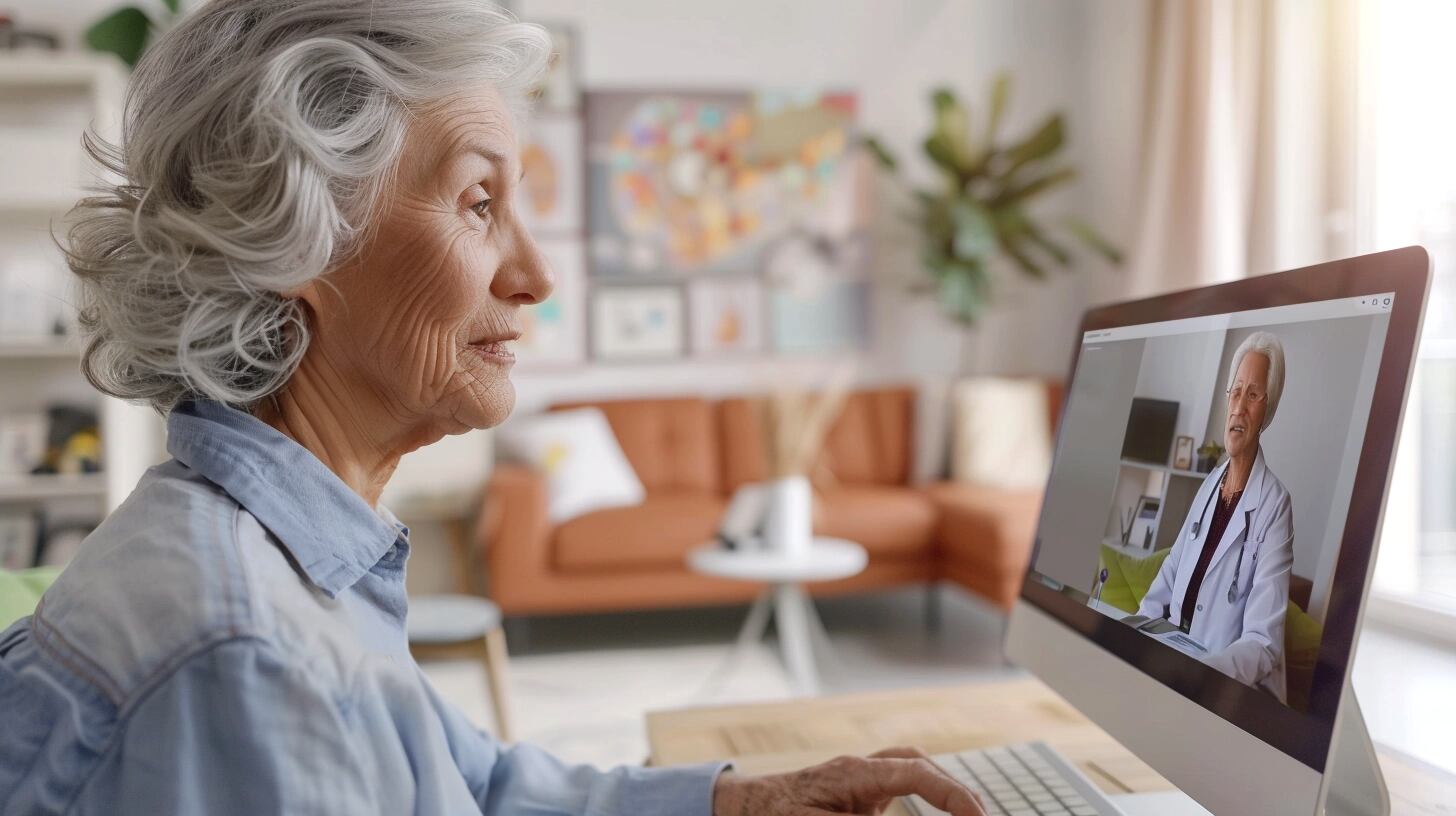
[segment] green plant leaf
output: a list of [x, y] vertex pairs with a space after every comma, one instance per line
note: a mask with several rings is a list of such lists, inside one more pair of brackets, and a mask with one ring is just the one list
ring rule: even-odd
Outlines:
[[993, 144], [1002, 119], [1009, 102], [1011, 86], [1011, 78], [1007, 72], [999, 72], [994, 79], [991, 91], [991, 98], [985, 137], [984, 142], [988, 147]]
[[179, 5], [181, 0], [161, 0], [164, 4], [173, 15], [179, 14], [180, 9]]
[[116, 54], [128, 65], [134, 67], [145, 48], [150, 33], [151, 21], [140, 8], [128, 6], [117, 10], [93, 24], [85, 33], [85, 41], [93, 50]]
[[1076, 178], [1078, 172], [1073, 168], [1063, 168], [1046, 174], [1024, 183], [1016, 187], [1005, 190], [995, 197], [995, 203], [1000, 204], [1014, 204], [1021, 203], [1043, 192], [1066, 183]]
[[863, 137], [862, 143], [878, 161], [881, 166], [888, 171], [895, 172], [898, 168], [898, 161], [892, 153], [876, 138], [872, 136]]
[[966, 325], [974, 325], [989, 299], [989, 282], [986, 277], [984, 266], [980, 264], [967, 264], [955, 263], [940, 277], [937, 299], [943, 311], [950, 317]]
[[1047, 272], [1033, 260], [1014, 242], [1009, 242], [1003, 245], [1003, 249], [1006, 253], [1022, 270], [1028, 276], [1038, 280], [1044, 280], [1047, 276]]
[[946, 88], [938, 88], [932, 94], [932, 104], [935, 115], [933, 129], [927, 140], [927, 154], [941, 166], [951, 171], [959, 186], [974, 162], [974, 150], [970, 140], [969, 113], [958, 101], [953, 92]]
[[1064, 141], [1064, 126], [1061, 114], [1053, 114], [1029, 137], [1004, 151], [1004, 158], [1008, 165], [1002, 176], [1009, 177], [1023, 166], [1031, 162], [1048, 157], [1060, 149]]
[[980, 262], [994, 255], [998, 247], [996, 228], [986, 209], [976, 202], [967, 199], [963, 199], [956, 202], [951, 211], [954, 224], [954, 234], [952, 246], [955, 257], [963, 261], [973, 261]]
[[1062, 268], [1071, 265], [1072, 257], [1070, 252], [1033, 224], [1029, 224], [1026, 234], [1027, 239], [1053, 258]]
[[1088, 224], [1077, 218], [1066, 218], [1063, 225], [1085, 245], [1110, 263], [1116, 265], [1121, 265], [1123, 261], [1123, 255], [1119, 249]]

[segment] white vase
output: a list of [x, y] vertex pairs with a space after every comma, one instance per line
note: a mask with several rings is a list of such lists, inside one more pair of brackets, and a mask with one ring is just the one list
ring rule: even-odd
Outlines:
[[790, 557], [807, 557], [812, 543], [812, 488], [806, 476], [796, 475], [777, 479], [767, 484], [769, 496], [764, 528], [765, 546], [771, 551]]

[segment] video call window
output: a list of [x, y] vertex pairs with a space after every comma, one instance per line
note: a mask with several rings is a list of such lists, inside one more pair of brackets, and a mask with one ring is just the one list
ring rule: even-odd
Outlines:
[[1347, 510], [1394, 297], [1381, 294], [1090, 332], [1084, 338], [1065, 413], [1042, 516], [1032, 578], [1297, 709], [1306, 711]]

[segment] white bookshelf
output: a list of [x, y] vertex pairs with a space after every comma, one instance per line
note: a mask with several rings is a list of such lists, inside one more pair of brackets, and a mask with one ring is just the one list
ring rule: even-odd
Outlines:
[[[81, 137], [87, 126], [109, 139], [118, 138], [126, 75], [124, 65], [110, 56], [63, 52], [0, 54], [0, 277], [0, 294], [12, 296], [17, 290], [43, 304], [71, 303], [70, 274], [52, 237], [64, 236], [64, 216], [101, 178], [82, 148]], [[0, 472], [0, 512], [59, 509], [68, 520], [87, 513], [98, 520], [129, 493], [144, 470], [161, 458], [162, 426], [153, 411], [99, 395], [86, 381], [79, 368], [81, 348], [70, 319], [71, 333], [61, 336], [13, 325], [18, 309], [0, 306], [0, 414], [40, 413], [53, 403], [92, 406], [96, 410], [102, 446], [103, 472], [77, 475], [36, 475]], [[27, 265], [23, 280], [15, 270], [21, 257]]]

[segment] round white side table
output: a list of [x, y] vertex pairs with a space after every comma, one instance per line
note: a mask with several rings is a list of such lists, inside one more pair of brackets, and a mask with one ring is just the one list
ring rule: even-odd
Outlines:
[[726, 550], [715, 544], [703, 545], [689, 553], [688, 566], [695, 572], [721, 578], [768, 583], [753, 604], [733, 648], [736, 655], [762, 638], [771, 616], [775, 620], [784, 661], [798, 693], [808, 695], [816, 694], [820, 688], [813, 648], [815, 638], [828, 645], [822, 622], [802, 584], [848, 578], [863, 571], [869, 559], [862, 545], [847, 540], [827, 537], [815, 537], [808, 553], [793, 557], [759, 549]]
[[472, 595], [426, 595], [410, 599], [406, 622], [406, 631], [411, 653], [419, 660], [472, 657], [481, 661], [486, 671], [489, 695], [499, 740], [508, 742], [515, 738], [510, 714], [508, 680], [508, 655], [499, 607], [487, 600]]

